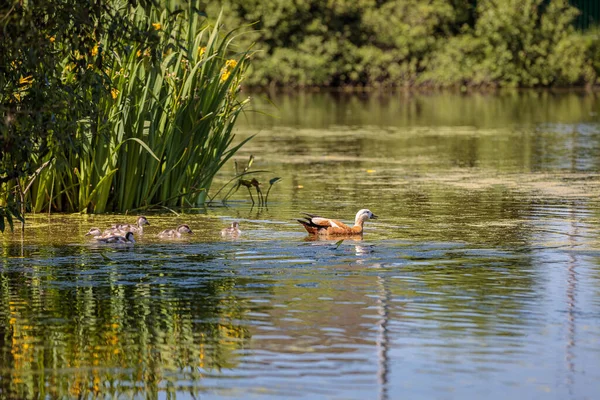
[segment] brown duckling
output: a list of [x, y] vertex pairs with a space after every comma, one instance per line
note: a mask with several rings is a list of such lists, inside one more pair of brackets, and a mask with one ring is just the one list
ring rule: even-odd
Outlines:
[[145, 216], [139, 216], [136, 221], [136, 225], [128, 224], [117, 224], [113, 225], [113, 228], [115, 228], [123, 232], [133, 232], [142, 234], [143, 232], [143, 226], [146, 225], [151, 225]]
[[230, 227], [222, 229], [221, 231], [221, 235], [224, 236], [230, 236], [235, 237], [239, 236], [242, 232], [239, 228], [239, 222], [236, 221], [232, 223]]
[[91, 236], [96, 237], [104, 235], [101, 229], [96, 227], [92, 227], [84, 236]]
[[104, 237], [95, 237], [95, 238], [98, 242], [105, 243], [135, 243], [134, 236], [135, 235], [131, 232], [127, 232], [124, 236], [116, 235]]
[[123, 231], [118, 230], [120, 229], [115, 228], [111, 228], [105, 229], [103, 232], [100, 228], [94, 227], [93, 227], [84, 235], [87, 236], [92, 236], [95, 238], [102, 237], [117, 236], [122, 236], [127, 232]]
[[189, 228], [189, 226], [185, 224], [181, 224], [183, 225], [179, 225], [176, 229], [169, 229], [161, 231], [158, 235], [159, 238], [179, 238], [184, 234], [188, 233], [193, 235], [193, 231]]

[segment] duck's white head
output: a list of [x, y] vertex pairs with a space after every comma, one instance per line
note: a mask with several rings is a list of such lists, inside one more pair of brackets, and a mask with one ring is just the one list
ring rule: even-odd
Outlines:
[[125, 236], [125, 239], [130, 242], [133, 243], [135, 243], [134, 236], [135, 235], [131, 232], [127, 232]]
[[355, 224], [358, 225], [368, 219], [377, 219], [377, 216], [369, 210], [367, 209], [362, 209], [357, 212], [355, 219]]

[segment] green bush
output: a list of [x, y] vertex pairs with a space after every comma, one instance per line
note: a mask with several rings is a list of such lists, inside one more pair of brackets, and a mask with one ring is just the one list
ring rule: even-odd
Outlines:
[[[0, 40], [0, 140], [0, 230], [4, 230], [4, 219], [12, 226], [13, 217], [22, 218], [24, 194], [32, 179], [39, 174], [40, 169], [49, 166], [42, 161], [54, 148], [71, 149], [76, 148], [77, 121], [91, 114], [102, 90], [103, 76], [86, 67], [94, 62], [88, 50], [93, 47], [104, 26], [119, 24], [117, 20], [101, 13], [103, 6], [80, 0], [71, 1], [51, 0], [37, 3], [30, 7], [28, 2], [14, 0], [0, 3], [0, 16], [3, 26], [2, 40]], [[62, 64], [65, 57], [75, 61], [77, 78], [71, 82], [64, 82], [62, 78]]]
[[256, 43], [255, 62], [246, 82], [251, 85], [306, 86], [432, 86], [436, 87], [459, 86], [484, 86], [539, 87], [587, 84], [595, 77], [597, 55], [589, 49], [594, 43], [571, 26], [579, 11], [564, 0], [434, 0], [426, 2], [418, 0], [357, 1], [345, 0], [329, 1], [307, 0], [223, 0], [210, 5], [215, 9], [223, 5], [227, 14], [226, 21], [233, 26], [252, 24], [255, 33], [246, 39]]

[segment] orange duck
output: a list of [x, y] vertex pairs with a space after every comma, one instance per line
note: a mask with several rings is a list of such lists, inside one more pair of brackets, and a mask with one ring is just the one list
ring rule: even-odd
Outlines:
[[315, 215], [307, 214], [304, 220], [299, 219], [298, 221], [302, 224], [309, 234], [316, 235], [336, 236], [347, 235], [361, 235], [363, 232], [363, 226], [366, 220], [371, 219], [377, 219], [377, 216], [367, 209], [360, 209], [356, 215], [355, 220], [355, 224], [351, 227], [337, 220], [327, 218], [323, 218]]

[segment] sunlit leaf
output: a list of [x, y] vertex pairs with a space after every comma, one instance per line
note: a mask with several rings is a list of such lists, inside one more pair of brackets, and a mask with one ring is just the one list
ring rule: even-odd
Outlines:
[[250, 155], [248, 163], [245, 169], [244, 168], [244, 172], [248, 171], [251, 167], [253, 163], [254, 159], [254, 156], [252, 155]]

